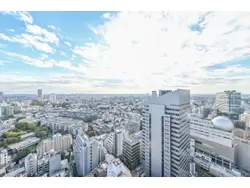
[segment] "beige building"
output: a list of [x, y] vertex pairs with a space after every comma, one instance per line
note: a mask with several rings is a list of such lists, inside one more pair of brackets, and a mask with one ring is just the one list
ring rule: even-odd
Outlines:
[[245, 113], [240, 115], [239, 117], [240, 121], [244, 121], [246, 125], [246, 128], [250, 128], [250, 112], [245, 112]]
[[71, 145], [72, 145], [72, 136], [70, 134], [62, 135], [58, 133], [59, 134], [55, 134], [52, 138], [43, 140], [38, 144], [37, 149], [37, 154], [38, 156], [42, 156], [44, 153], [48, 152], [52, 149], [56, 151], [64, 151], [69, 150]]

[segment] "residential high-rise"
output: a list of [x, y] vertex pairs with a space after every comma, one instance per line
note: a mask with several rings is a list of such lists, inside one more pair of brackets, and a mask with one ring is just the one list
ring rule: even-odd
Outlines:
[[241, 114], [239, 118], [241, 122], [242, 121], [245, 122], [246, 128], [250, 128], [250, 112], [246, 112], [243, 114]]
[[72, 138], [71, 134], [62, 135], [58, 133], [52, 136], [54, 137], [46, 139], [45, 139], [40, 142], [37, 146], [37, 154], [38, 156], [42, 156], [44, 153], [48, 152], [52, 149], [54, 149], [56, 151], [65, 151], [69, 150], [71, 145], [72, 145]]
[[159, 177], [171, 177], [169, 176], [178, 177], [185, 177], [189, 175], [189, 123], [188, 114], [190, 106], [190, 91], [188, 90], [179, 89], [171, 92], [169, 91], [165, 94], [158, 97], [156, 96], [149, 101], [144, 104], [143, 117], [143, 157], [144, 169], [146, 176]]
[[98, 142], [94, 139], [90, 138], [89, 139], [87, 135], [82, 135], [78, 134], [74, 144], [73, 149], [77, 171], [79, 176], [85, 176], [94, 169], [96, 168], [99, 163], [99, 158], [100, 160], [99, 154], [100, 154], [99, 150], [99, 146]]
[[110, 153], [116, 156], [117, 157], [121, 156], [123, 152], [123, 147], [124, 133], [120, 130], [116, 130], [116, 131], [111, 133], [104, 142], [104, 146], [107, 150]]
[[123, 160], [125, 165], [131, 170], [133, 170], [140, 165], [140, 140], [136, 139], [131, 136], [125, 136], [123, 144], [123, 154], [124, 160]]
[[33, 153], [28, 154], [25, 158], [25, 166], [26, 172], [28, 176], [35, 176], [37, 173], [37, 155]]
[[41, 102], [43, 102], [43, 93], [42, 89], [38, 89], [37, 93], [38, 97], [38, 101]]
[[226, 91], [222, 92], [216, 94], [216, 108], [221, 112], [225, 113], [229, 113], [229, 112], [238, 114], [240, 113], [241, 99], [241, 93], [234, 90], [230, 91]]

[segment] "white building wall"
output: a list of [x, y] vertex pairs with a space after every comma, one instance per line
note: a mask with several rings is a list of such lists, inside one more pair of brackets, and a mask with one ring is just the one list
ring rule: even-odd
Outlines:
[[37, 173], [37, 155], [32, 153], [28, 154], [25, 158], [25, 169], [28, 176], [35, 176]]

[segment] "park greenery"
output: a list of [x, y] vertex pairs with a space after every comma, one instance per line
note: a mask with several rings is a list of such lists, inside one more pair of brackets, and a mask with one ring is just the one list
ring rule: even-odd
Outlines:
[[37, 126], [37, 125], [33, 123], [23, 122], [17, 122], [16, 125], [16, 129], [18, 129], [24, 131], [31, 132], [31, 131], [37, 134], [36, 135], [36, 136], [43, 139], [47, 137], [50, 132], [49, 128], [47, 127], [43, 127]]
[[21, 135], [23, 135], [27, 133], [28, 132], [34, 132], [38, 138], [44, 139], [45, 138], [50, 134], [51, 130], [47, 127], [40, 127], [33, 123], [23, 122], [18, 122], [17, 120], [15, 127], [15, 129], [6, 133], [5, 133], [1, 136], [0, 147], [8, 148], [8, 145], [16, 143], [21, 141]]
[[98, 136], [100, 134], [96, 131], [92, 130], [88, 130], [86, 133], [89, 137], [96, 136]]

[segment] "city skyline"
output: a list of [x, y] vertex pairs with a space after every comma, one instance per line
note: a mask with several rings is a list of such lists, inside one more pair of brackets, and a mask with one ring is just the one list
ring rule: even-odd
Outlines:
[[175, 89], [179, 88], [190, 89], [193, 94], [209, 94], [221, 91], [234, 89], [245, 94], [249, 93], [248, 86], [250, 79], [249, 46], [250, 35], [249, 31], [250, 25], [247, 21], [250, 16], [249, 12], [111, 12], [0, 12], [0, 83], [1, 91], [8, 94], [17, 94], [22, 93], [35, 94], [37, 89], [42, 89], [46, 93], [103, 93], [108, 94], [147, 93], [158, 88]]

